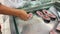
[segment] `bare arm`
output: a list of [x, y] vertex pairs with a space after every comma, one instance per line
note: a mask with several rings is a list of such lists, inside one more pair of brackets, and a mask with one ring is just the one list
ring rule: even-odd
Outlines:
[[12, 15], [15, 16], [19, 17], [24, 20], [27, 20], [28, 19], [27, 15], [28, 16], [26, 12], [27, 11], [16, 9], [11, 8], [4, 6], [5, 5], [0, 4], [0, 14]]

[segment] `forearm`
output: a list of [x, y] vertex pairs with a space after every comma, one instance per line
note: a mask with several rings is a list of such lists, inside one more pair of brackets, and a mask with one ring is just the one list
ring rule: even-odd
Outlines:
[[[3, 14], [16, 16], [21, 17], [23, 20], [23, 18], [28, 19], [27, 14], [24, 10], [20, 10], [7, 7], [3, 5], [0, 5], [0, 14]], [[26, 17], [23, 17], [24, 16]]]

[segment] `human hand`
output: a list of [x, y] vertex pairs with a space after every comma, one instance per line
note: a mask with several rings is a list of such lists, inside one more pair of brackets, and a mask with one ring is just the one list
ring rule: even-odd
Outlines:
[[32, 18], [33, 14], [32, 16], [32, 13], [27, 14], [26, 11], [22, 10], [20, 10], [20, 16], [19, 16], [22, 20], [26, 21]]

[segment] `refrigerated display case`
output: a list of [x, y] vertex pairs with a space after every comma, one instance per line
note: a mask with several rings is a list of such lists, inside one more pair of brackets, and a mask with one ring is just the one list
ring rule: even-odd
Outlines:
[[[58, 11], [55, 11], [55, 13], [53, 12], [54, 14], [56, 14], [57, 18], [55, 21], [52, 21], [48, 24], [45, 23], [41, 25], [41, 22], [39, 22], [40, 23], [40, 26], [42, 28], [42, 33], [38, 33], [38, 34], [49, 34], [49, 33], [51, 29], [55, 29], [58, 23], [58, 19], [60, 19], [59, 16], [57, 12], [60, 11], [60, 5], [59, 4], [60, 4], [60, 0], [36, 0], [36, 1], [30, 1], [30, 3], [27, 5], [24, 6], [24, 7], [20, 7], [16, 9], [23, 9], [27, 11], [27, 14], [29, 11], [30, 13], [34, 13], [35, 14], [36, 11], [38, 10], [41, 10], [41, 9], [46, 9], [46, 10], [53, 6], [54, 8], [56, 8]], [[21, 31], [21, 29], [19, 29], [21, 27], [20, 25], [18, 26], [18, 24], [21, 24], [21, 23], [25, 24], [23, 21], [16, 17], [13, 17], [14, 18], [14, 23], [15, 23], [16, 30], [17, 34], [24, 34], [24, 33], [20, 32]], [[24, 28], [26, 28], [27, 29], [28, 25], [27, 26], [24, 26], [24, 28], [22, 28], [23, 32], [24, 32], [25, 29]], [[39, 20], [39, 18], [35, 17], [36, 18], [36, 20]], [[28, 34], [28, 32], [26, 32], [25, 34]], [[44, 29], [48, 29], [44, 31]], [[45, 32], [45, 31], [48, 31], [48, 32]], [[32, 27], [31, 25], [30, 27]], [[37, 28], [37, 27], [34, 27]], [[43, 27], [46, 27], [46, 28]], [[41, 19], [41, 20], [43, 20]], [[35, 3], [35, 4], [34, 4]], [[34, 21], [34, 20], [33, 20]], [[22, 21], [22, 22], [21, 21]], [[36, 25], [36, 24], [35, 24]], [[20, 27], [19, 26], [20, 26]], [[20, 31], [19, 30], [20, 30]], [[32, 33], [31, 33], [32, 34]]]
[[[57, 14], [56, 16], [57, 16], [57, 19], [55, 21], [51, 21], [49, 24], [43, 22], [41, 18], [38, 17], [37, 19], [37, 16], [35, 15], [35, 13], [37, 10], [46, 9], [46, 10], [49, 9], [50, 7], [52, 7], [52, 6], [55, 7], [57, 10], [60, 11], [60, 5], [59, 4], [60, 4], [60, 0], [36, 0], [36, 1], [30, 1], [30, 3], [28, 5], [26, 5], [24, 7], [20, 7], [16, 9], [23, 9], [27, 11], [27, 14], [29, 11], [30, 13], [34, 13], [34, 15], [35, 17], [32, 18], [32, 20], [30, 22], [34, 22], [33, 18], [35, 19], [35, 21], [40, 22], [38, 24], [36, 23], [36, 24], [34, 23], [35, 25], [32, 26], [29, 26], [29, 24], [28, 25], [24, 25], [24, 24], [26, 24], [26, 23], [24, 23], [25, 21], [22, 20], [19, 20], [19, 18], [14, 16], [13, 16], [13, 19], [12, 19], [14, 23], [14, 25], [13, 24], [10, 24], [11, 28], [12, 29], [11, 32], [13, 32], [10, 34], [15, 33], [15, 34], [24, 34], [24, 32], [25, 32], [25, 34], [29, 34], [29, 33], [26, 33], [25, 30], [29, 30], [28, 26], [30, 27], [35, 28], [35, 25], [37, 26], [37, 25], [41, 27], [41, 31], [43, 32], [41, 33], [38, 31], [38, 33], [37, 34], [49, 34], [49, 33], [51, 29], [55, 29], [58, 23], [58, 19], [59, 17], [58, 15], [57, 12], [53, 14]], [[23, 28], [21, 26], [22, 23], [24, 26]], [[41, 19], [42, 23], [39, 21]], [[46, 27], [45, 29], [42, 28]], [[34, 29], [31, 30], [32, 32]], [[14, 30], [17, 30], [14, 32]], [[37, 29], [38, 27], [36, 27]], [[21, 32], [23, 30], [23, 32]], [[31, 32], [30, 34], [32, 34]], [[34, 3], [36, 3], [34, 4]], [[15, 29], [13, 30], [13, 29]], [[32, 24], [31, 24], [32, 25]], [[13, 26], [12, 26], [13, 25]], [[33, 26], [34, 26], [34, 27]], [[21, 28], [20, 28], [21, 27]], [[13, 28], [13, 29], [12, 29]], [[12, 31], [13, 30], [13, 31]], [[46, 32], [45, 32], [46, 31]], [[35, 34], [36, 34], [36, 33]]]

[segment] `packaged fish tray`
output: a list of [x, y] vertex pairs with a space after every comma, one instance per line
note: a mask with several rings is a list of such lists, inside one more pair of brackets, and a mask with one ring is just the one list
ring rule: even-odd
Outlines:
[[[56, 29], [59, 22], [58, 21], [58, 20], [60, 16], [59, 13], [60, 15], [60, 7], [59, 3], [60, 5], [60, 0], [34, 0], [36, 1], [31, 1], [26, 5], [24, 7], [20, 7], [16, 9], [22, 9], [26, 10], [28, 14], [31, 13], [32, 13], [33, 17], [32, 15], [32, 18], [27, 21], [24, 21], [20, 19], [17, 17], [13, 17], [16, 30], [16, 34], [52, 34], [50, 33], [52, 29], [53, 30], [56, 32], [55, 33], [59, 34], [60, 34], [60, 33], [57, 33], [56, 31], [55, 31]], [[53, 34], [54, 32], [52, 32]]]

